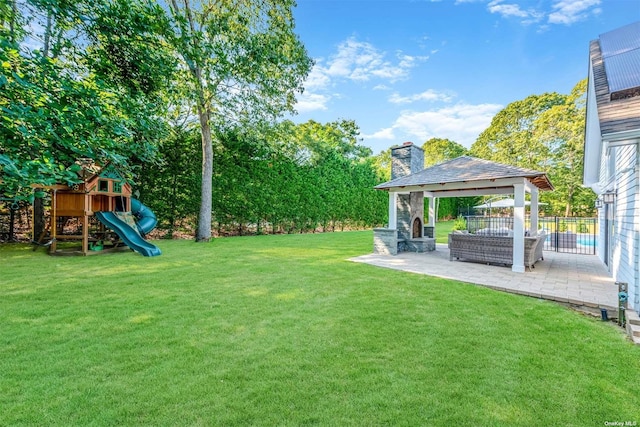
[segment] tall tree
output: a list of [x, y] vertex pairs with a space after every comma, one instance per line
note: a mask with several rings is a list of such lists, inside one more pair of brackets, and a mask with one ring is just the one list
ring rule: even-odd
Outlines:
[[550, 150], [535, 134], [535, 122], [544, 112], [553, 107], [564, 104], [567, 96], [554, 93], [546, 93], [541, 95], [532, 95], [523, 100], [512, 102], [495, 116], [487, 129], [482, 132], [471, 148], [470, 153], [474, 156], [521, 167], [546, 169], [550, 162]]
[[438, 138], [431, 138], [422, 145], [422, 149], [424, 150], [425, 163], [425, 167], [427, 167], [465, 155], [468, 151], [465, 147], [455, 142], [448, 139]]
[[569, 95], [550, 93], [529, 96], [525, 99], [511, 103], [496, 115], [489, 126], [478, 138], [471, 148], [471, 153], [475, 156], [516, 166], [547, 172], [556, 188], [554, 192], [541, 194], [541, 200], [550, 204], [553, 213], [568, 216], [578, 213], [591, 215], [594, 196], [590, 190], [581, 188], [586, 80], [577, 84]]
[[290, 121], [285, 121], [279, 124], [280, 143], [288, 154], [301, 164], [316, 164], [328, 155], [334, 153], [341, 157], [352, 159], [361, 159], [371, 156], [371, 149], [360, 144], [358, 138], [360, 131], [355, 121], [342, 119], [324, 124], [311, 120], [297, 125]]
[[207, 241], [211, 238], [212, 186], [214, 150], [212, 127], [223, 129], [233, 125], [248, 124], [274, 118], [286, 111], [292, 111], [295, 100], [295, 91], [302, 91], [302, 84], [311, 67], [312, 62], [294, 31], [294, 23], [291, 10], [295, 4], [293, 0], [203, 0], [197, 5], [192, 5], [189, 0], [171, 0], [169, 9], [173, 24], [173, 46], [182, 61], [182, 68], [184, 72], [182, 99], [191, 101], [199, 120], [202, 143], [202, 173], [201, 198], [196, 241]]
[[[163, 10], [153, 2], [121, 0], [73, 1], [62, 0], [30, 0], [21, 8], [0, 8], [2, 32], [13, 36], [0, 39], [0, 106], [3, 112], [0, 122], [0, 156], [4, 167], [0, 167], [5, 192], [19, 192], [33, 183], [50, 184], [60, 182], [72, 183], [78, 181], [76, 159], [88, 156], [99, 163], [115, 162], [128, 171], [132, 158], [152, 159], [156, 141], [163, 128], [157, 93], [165, 87], [173, 62], [169, 51], [159, 48], [155, 36], [167, 22]], [[30, 24], [21, 26], [23, 32], [15, 31], [14, 21]], [[46, 22], [39, 26], [37, 19], [45, 16]], [[115, 49], [126, 47], [123, 55]], [[23, 13], [15, 18], [14, 13]]]
[[391, 147], [385, 150], [372, 157], [372, 164], [378, 175], [381, 183], [390, 180], [391, 174], [392, 163], [391, 156]]
[[545, 201], [551, 204], [553, 209], [557, 212], [563, 212], [564, 216], [571, 216], [575, 214], [588, 215], [593, 214], [595, 195], [592, 190], [582, 185], [586, 96], [587, 79], [584, 79], [577, 84], [566, 98], [564, 103], [554, 106], [541, 114], [535, 123], [535, 135], [549, 148], [551, 163], [549, 171], [551, 179], [557, 189], [552, 193], [545, 196]]

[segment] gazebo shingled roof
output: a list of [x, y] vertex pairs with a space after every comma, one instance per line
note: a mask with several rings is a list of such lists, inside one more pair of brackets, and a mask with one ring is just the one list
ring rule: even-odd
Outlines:
[[389, 190], [395, 188], [428, 186], [439, 184], [493, 180], [509, 178], [525, 178], [542, 191], [553, 190], [554, 187], [544, 172], [507, 165], [491, 161], [468, 156], [462, 156], [430, 167], [416, 173], [397, 178], [374, 187], [379, 190]]

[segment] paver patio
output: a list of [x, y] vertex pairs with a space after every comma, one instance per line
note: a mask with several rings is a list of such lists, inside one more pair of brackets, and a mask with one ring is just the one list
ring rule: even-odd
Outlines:
[[535, 268], [524, 273], [513, 272], [510, 267], [491, 265], [454, 260], [449, 261], [449, 250], [446, 244], [436, 244], [436, 251], [424, 253], [403, 252], [395, 256], [375, 254], [365, 255], [351, 259], [351, 261], [399, 270], [445, 278], [476, 284], [494, 289], [583, 307], [594, 311], [601, 308], [606, 308], [612, 316], [617, 312], [617, 297], [618, 289], [606, 268], [595, 255], [574, 254], [544, 251], [544, 260], [536, 263]]

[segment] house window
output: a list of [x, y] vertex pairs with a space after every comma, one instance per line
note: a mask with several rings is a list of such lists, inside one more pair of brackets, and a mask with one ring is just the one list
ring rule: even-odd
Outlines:
[[98, 183], [98, 191], [101, 192], [108, 192], [109, 190], [109, 182], [106, 180], [99, 180]]
[[122, 183], [118, 181], [114, 181], [113, 184], [113, 192], [116, 193], [121, 193], [122, 191]]

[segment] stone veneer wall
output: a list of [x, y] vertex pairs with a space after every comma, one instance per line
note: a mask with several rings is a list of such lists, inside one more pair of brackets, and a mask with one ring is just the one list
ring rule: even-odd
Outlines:
[[435, 239], [431, 238], [423, 238], [419, 239], [410, 240], [405, 242], [405, 250], [408, 251], [422, 253], [426, 252], [435, 251], [436, 249]]
[[397, 225], [398, 237], [404, 239], [411, 239], [411, 198], [409, 194], [399, 194], [397, 197]]
[[435, 228], [434, 226], [424, 226], [424, 230], [423, 237], [428, 238], [434, 238], [434, 234]]
[[408, 234], [410, 238], [416, 238], [423, 237], [422, 235], [418, 236], [412, 236], [413, 232], [413, 221], [416, 217], [420, 219], [423, 226], [424, 224], [424, 192], [410, 192], [410, 206], [409, 213], [411, 217], [409, 224]]
[[418, 172], [424, 169], [424, 151], [416, 145], [411, 144], [393, 148], [392, 149], [392, 163], [391, 180], [397, 178]]
[[380, 228], [374, 228], [374, 245], [373, 252], [376, 254], [393, 255], [397, 255], [398, 251], [398, 244], [397, 231], [392, 229]]

